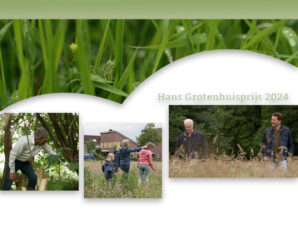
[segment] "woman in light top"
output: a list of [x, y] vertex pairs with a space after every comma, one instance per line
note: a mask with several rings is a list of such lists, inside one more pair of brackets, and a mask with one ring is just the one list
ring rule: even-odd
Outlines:
[[144, 176], [145, 180], [145, 184], [148, 184], [149, 175], [151, 166], [152, 170], [155, 170], [154, 166], [152, 162], [152, 153], [151, 151], [154, 146], [153, 143], [149, 142], [148, 142], [145, 147], [140, 151], [139, 156], [138, 162], [139, 174], [138, 184], [140, 185]]

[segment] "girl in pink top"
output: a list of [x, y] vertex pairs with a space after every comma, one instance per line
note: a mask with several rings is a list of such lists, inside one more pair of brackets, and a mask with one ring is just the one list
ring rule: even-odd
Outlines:
[[154, 166], [152, 162], [152, 153], [151, 151], [154, 146], [153, 143], [149, 142], [148, 142], [145, 147], [140, 151], [139, 156], [138, 162], [139, 174], [138, 184], [140, 185], [142, 181], [143, 177], [145, 177], [145, 184], [149, 184], [148, 183], [150, 168], [151, 166], [152, 170], [155, 170]]

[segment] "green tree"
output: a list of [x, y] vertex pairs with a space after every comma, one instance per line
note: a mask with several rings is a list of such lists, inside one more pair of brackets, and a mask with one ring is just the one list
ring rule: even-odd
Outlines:
[[78, 164], [79, 152], [78, 148], [79, 134], [79, 118], [77, 114], [67, 113], [53, 113], [41, 114], [37, 113], [36, 115], [37, 119], [41, 124], [49, 133], [50, 138], [53, 144], [58, 151], [59, 149], [61, 153], [68, 162], [70, 162], [70, 169], [73, 170], [75, 169], [77, 173], [79, 173], [78, 168]]
[[147, 142], [151, 142], [155, 144], [160, 144], [162, 139], [161, 136], [155, 128], [155, 127], [154, 123], [147, 123], [145, 127], [141, 132], [141, 134], [137, 138], [137, 142], [139, 146], [144, 146]]
[[88, 153], [94, 153], [95, 149], [96, 149], [96, 142], [95, 144], [94, 140], [90, 139], [87, 141], [87, 149]]

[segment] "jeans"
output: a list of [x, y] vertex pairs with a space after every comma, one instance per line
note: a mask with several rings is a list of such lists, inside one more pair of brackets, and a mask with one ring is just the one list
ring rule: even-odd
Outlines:
[[277, 161], [279, 162], [273, 161], [270, 163], [270, 168], [273, 169], [277, 169], [277, 168], [283, 171], [284, 172], [288, 171], [287, 170], [287, 160], [283, 160], [281, 161]]
[[138, 184], [141, 184], [143, 177], [145, 177], [145, 184], [148, 184], [149, 174], [150, 170], [150, 166], [148, 165], [141, 164], [140, 166], [139, 164], [139, 175]]
[[[27, 190], [34, 190], [37, 183], [37, 175], [36, 175], [30, 162], [23, 162], [16, 160], [15, 161], [15, 172], [16, 172], [20, 169], [24, 175], [26, 175], [29, 181], [27, 186]], [[11, 186], [13, 182], [14, 181], [10, 180], [10, 170], [9, 165], [7, 162], [7, 166], [4, 183], [2, 187], [2, 190], [10, 190]], [[8, 161], [9, 163], [9, 160]]]

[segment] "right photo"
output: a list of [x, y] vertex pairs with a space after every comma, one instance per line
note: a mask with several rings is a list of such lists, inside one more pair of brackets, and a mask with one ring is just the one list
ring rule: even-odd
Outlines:
[[298, 106], [286, 105], [211, 105], [169, 105], [169, 176], [172, 178], [290, 178], [294, 178], [298, 177], [298, 156], [295, 151], [298, 147]]

